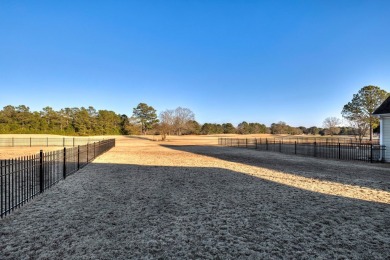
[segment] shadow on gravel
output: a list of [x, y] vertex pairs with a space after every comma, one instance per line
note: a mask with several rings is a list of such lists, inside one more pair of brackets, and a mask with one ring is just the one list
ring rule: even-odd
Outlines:
[[186, 145], [182, 146], [161, 144], [161, 146], [172, 149], [212, 157], [226, 161], [233, 162], [275, 170], [304, 177], [350, 185], [353, 185], [390, 192], [390, 168], [382, 164], [373, 164], [349, 161], [341, 161], [301, 156], [254, 150], [242, 148], [236, 148], [216, 146], [208, 146]]
[[30, 204], [0, 222], [0, 227], [2, 259], [155, 259], [281, 259], [285, 258], [300, 259], [385, 259], [390, 257], [388, 219], [390, 208], [385, 204], [323, 194], [300, 189], [251, 176], [243, 173], [215, 167], [190, 167], [150, 166], [126, 164], [92, 163], [55, 186]]

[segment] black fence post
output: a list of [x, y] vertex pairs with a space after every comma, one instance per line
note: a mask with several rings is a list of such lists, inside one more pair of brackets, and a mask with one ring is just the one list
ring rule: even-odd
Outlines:
[[78, 145], [77, 160], [77, 168], [79, 171], [80, 167], [80, 145]]
[[257, 149], [257, 138], [255, 138], [255, 149]]
[[[2, 219], [3, 215], [3, 201], [5, 200], [6, 196], [6, 191], [4, 191], [4, 195], [3, 194], [3, 160], [0, 160], [0, 216]], [[6, 175], [7, 174], [4, 174], [4, 178]], [[4, 200], [3, 197], [3, 195], [4, 196]]]
[[373, 146], [371, 142], [370, 149], [370, 163], [373, 163]]
[[246, 149], [248, 146], [248, 139], [246, 137], [245, 141]]
[[64, 147], [63, 154], [63, 179], [66, 179], [66, 147]]
[[14, 164], [14, 159], [9, 160], [11, 163], [10, 171], [9, 182], [11, 186], [9, 186], [9, 194], [12, 196], [9, 196], [9, 210], [11, 210], [11, 204], [13, 207], [14, 203], [14, 192], [16, 188], [15, 187], [16, 182], [15, 181], [14, 167], [15, 163]]
[[268, 150], [268, 139], [266, 137], [266, 150]]
[[32, 147], [32, 138], [30, 136], [30, 147]]
[[39, 175], [40, 189], [40, 193], [43, 193], [44, 191], [44, 166], [43, 164], [44, 160], [43, 156], [44, 158], [43, 150], [40, 150], [40, 162]]
[[315, 140], [314, 145], [314, 149], [313, 154], [314, 152], [314, 157], [316, 157], [317, 156], [316, 151], [317, 144]]
[[297, 141], [295, 141], [295, 144], [294, 149], [296, 155], [297, 153]]
[[341, 145], [339, 141], [338, 146], [338, 159], [341, 159]]
[[75, 138], [73, 138], [73, 147], [75, 147]]
[[381, 162], [385, 162], [386, 152], [386, 146], [382, 146], [381, 144], [380, 149], [381, 149], [380, 151], [381, 157], [380, 155], [381, 159]]
[[63, 137], [63, 147], [65, 147], [65, 137]]

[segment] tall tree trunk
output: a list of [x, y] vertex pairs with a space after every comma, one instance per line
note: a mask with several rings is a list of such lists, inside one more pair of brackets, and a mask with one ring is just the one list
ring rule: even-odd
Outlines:
[[372, 142], [373, 138], [373, 130], [372, 123], [370, 123], [370, 142]]

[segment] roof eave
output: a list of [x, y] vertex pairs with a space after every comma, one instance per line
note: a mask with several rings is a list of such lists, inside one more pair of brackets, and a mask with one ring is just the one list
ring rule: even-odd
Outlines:
[[373, 114], [374, 116], [379, 117], [390, 117], [390, 113], [384, 113], [380, 114]]

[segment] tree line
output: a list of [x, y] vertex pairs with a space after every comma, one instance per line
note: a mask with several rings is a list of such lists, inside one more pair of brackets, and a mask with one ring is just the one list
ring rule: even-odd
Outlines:
[[376, 86], [369, 85], [362, 88], [358, 93], [353, 95], [353, 99], [343, 107], [342, 116], [349, 121], [349, 126], [341, 126], [341, 120], [335, 117], [329, 117], [324, 120], [322, 128], [315, 126], [307, 128], [302, 126], [294, 127], [282, 122], [272, 123], [270, 127], [258, 122], [248, 122], [244, 121], [235, 126], [229, 122], [220, 124], [212, 123], [199, 124], [195, 119], [195, 114], [188, 108], [179, 107], [175, 109], [168, 109], [163, 111], [158, 115], [154, 108], [145, 103], [140, 103], [134, 108], [130, 117], [124, 114], [119, 114], [109, 110], [96, 110], [93, 106], [77, 108], [66, 108], [56, 111], [48, 106], [39, 111], [30, 111], [29, 107], [22, 105], [17, 106], [7, 105], [0, 112], [0, 134], [38, 134], [83, 135], [97, 135], [160, 134], [164, 140], [167, 135], [186, 135], [193, 134], [197, 135], [222, 134], [255, 134], [324, 135], [356, 135], [360, 140], [369, 133], [371, 140], [374, 131], [379, 131], [379, 120], [372, 113], [390, 94]]
[[139, 134], [161, 134], [164, 139], [167, 135], [214, 134], [261, 134], [265, 133], [278, 134], [320, 134], [323, 129], [315, 127], [308, 128], [302, 127], [292, 127], [283, 122], [275, 123], [268, 127], [262, 123], [244, 121], [236, 126], [229, 122], [221, 124], [211, 123], [199, 124], [195, 119], [195, 115], [190, 109], [180, 107], [163, 111], [157, 117], [157, 111], [151, 106], [141, 102], [137, 107], [133, 108], [133, 113], [131, 117], [124, 115], [118, 114], [113, 111], [105, 110], [96, 110], [93, 106], [77, 108], [65, 108], [57, 111], [48, 106], [39, 111], [31, 111], [29, 107], [25, 105], [14, 106], [10, 105], [5, 106], [0, 112], [0, 134], [45, 134], [78, 135], [82, 136], [91, 135], [116, 135]]
[[[289, 126], [284, 122], [273, 123], [270, 127], [258, 122], [248, 122], [244, 121], [235, 126], [229, 122], [220, 124], [214, 123], [205, 123], [202, 125], [195, 120], [195, 114], [188, 108], [179, 107], [175, 109], [170, 109], [160, 112], [159, 116], [157, 116], [157, 112], [153, 107], [148, 105], [145, 103], [140, 103], [137, 107], [133, 109], [133, 115], [130, 119], [131, 123], [129, 125], [131, 134], [157, 134], [162, 135], [162, 139], [165, 140], [167, 135], [186, 135], [193, 134], [197, 135], [201, 134], [205, 135], [216, 134], [283, 134], [298, 135], [303, 134], [322, 135], [329, 134], [329, 130], [326, 128], [320, 128], [315, 126], [308, 128], [302, 126], [298, 127]], [[353, 130], [348, 127], [341, 127], [337, 133], [338, 134], [350, 134]], [[136, 126], [137, 122], [140, 126]]]
[[[163, 111], [160, 115], [161, 122], [155, 130], [163, 135], [163, 140], [169, 134], [174, 133], [179, 134], [262, 134], [264, 133], [298, 135], [302, 134], [321, 135], [353, 135], [361, 141], [368, 134], [372, 141], [374, 132], [379, 132], [379, 119], [372, 114], [390, 95], [389, 93], [377, 86], [369, 85], [361, 88], [358, 93], [354, 94], [352, 100], [342, 107], [341, 115], [348, 121], [348, 126], [342, 125], [342, 121], [335, 117], [329, 117], [324, 120], [322, 128], [314, 126], [307, 128], [302, 126], [298, 127], [289, 126], [284, 122], [273, 123], [269, 128], [262, 123], [244, 121], [236, 126], [228, 122], [222, 124], [206, 123], [201, 126], [195, 121], [193, 112], [188, 109], [178, 108], [175, 110], [169, 110]], [[178, 120], [179, 111], [185, 111], [188, 116], [184, 119]], [[155, 116], [156, 123], [158, 121], [157, 116]]]
[[56, 111], [52, 108], [48, 106], [39, 111], [30, 111], [30, 107], [23, 105], [16, 106], [6, 105], [0, 112], [0, 134], [49, 134], [72, 135], [117, 135], [126, 133], [126, 126], [128, 119], [126, 115], [120, 115], [108, 110], [97, 110], [91, 106], [87, 108], [83, 107], [79, 108], [66, 108]]

